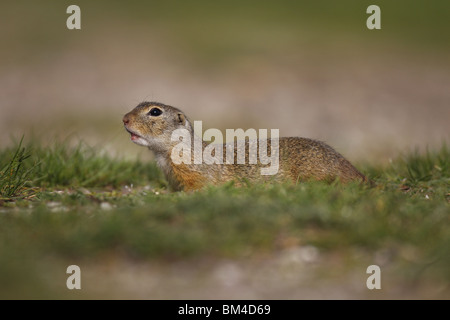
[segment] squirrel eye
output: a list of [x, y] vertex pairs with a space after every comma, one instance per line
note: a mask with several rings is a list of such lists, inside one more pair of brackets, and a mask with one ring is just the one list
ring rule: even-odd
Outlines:
[[149, 115], [154, 116], [158, 116], [162, 114], [162, 110], [158, 108], [152, 108], [148, 113]]

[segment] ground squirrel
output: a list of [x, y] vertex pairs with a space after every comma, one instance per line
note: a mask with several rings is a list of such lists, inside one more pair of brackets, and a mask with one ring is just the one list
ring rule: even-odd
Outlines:
[[[354, 181], [364, 182], [368, 179], [339, 153], [325, 143], [311, 139], [296, 137], [287, 137], [276, 140], [278, 149], [270, 149], [276, 144], [270, 139], [266, 139], [264, 146], [266, 154], [273, 156], [278, 151], [276, 174], [261, 174], [261, 168], [267, 168], [267, 162], [262, 161], [261, 153], [256, 154], [256, 162], [249, 162], [249, 150], [254, 146], [263, 145], [263, 140], [247, 140], [238, 146], [238, 142], [222, 144], [207, 144], [202, 138], [195, 134], [192, 123], [181, 110], [171, 106], [156, 102], [142, 102], [122, 118], [125, 129], [129, 132], [134, 143], [147, 147], [155, 153], [157, 164], [164, 173], [171, 187], [175, 190], [183, 190], [187, 191], [199, 189], [209, 184], [216, 185], [231, 181], [239, 185], [247, 181], [251, 183], [270, 181], [291, 181], [295, 183], [300, 181], [315, 180], [332, 181], [338, 179], [344, 183]], [[174, 162], [173, 153], [181, 157], [183, 152], [173, 152], [184, 139], [190, 148], [197, 142], [200, 146], [200, 153], [208, 149], [213, 157], [221, 155], [216, 150], [224, 150], [221, 158], [224, 162], [210, 163], [194, 161]], [[178, 128], [187, 132], [189, 136], [182, 139], [173, 138], [173, 134]], [[194, 147], [190, 153], [185, 152], [186, 160], [194, 160], [199, 149]], [[245, 150], [245, 162], [239, 162], [237, 157], [243, 146]], [[234, 153], [227, 159], [226, 150], [231, 147]], [[210, 147], [219, 146], [223, 149], [214, 149]], [[226, 159], [230, 160], [227, 164]]]

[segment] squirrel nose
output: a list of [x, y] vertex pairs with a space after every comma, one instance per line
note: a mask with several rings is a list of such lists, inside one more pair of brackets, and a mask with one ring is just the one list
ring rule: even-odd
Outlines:
[[130, 121], [127, 115], [124, 116], [122, 122], [123, 120], [124, 125], [127, 125], [129, 122]]

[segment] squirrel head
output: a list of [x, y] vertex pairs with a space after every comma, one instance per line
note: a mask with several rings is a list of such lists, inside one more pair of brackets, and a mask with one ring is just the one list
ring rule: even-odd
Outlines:
[[124, 128], [130, 133], [132, 141], [139, 145], [145, 146], [156, 152], [161, 152], [168, 151], [173, 143], [171, 140], [172, 132], [177, 129], [186, 129], [192, 133], [192, 127], [190, 121], [182, 111], [174, 107], [156, 102], [142, 102], [123, 117]]

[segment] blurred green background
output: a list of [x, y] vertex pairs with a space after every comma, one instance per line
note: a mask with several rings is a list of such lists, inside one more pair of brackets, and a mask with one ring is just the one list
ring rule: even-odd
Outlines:
[[[353, 160], [384, 161], [406, 149], [439, 145], [450, 136], [448, 125], [450, 117], [449, 1], [427, 1], [225, 1], [4, 1], [0, 6], [0, 34], [2, 46], [0, 53], [0, 144], [5, 145], [11, 143], [11, 137], [27, 137], [50, 142], [56, 139], [83, 140], [113, 153], [132, 158], [141, 152], [144, 157], [151, 157], [149, 152], [130, 143], [121, 123], [121, 116], [143, 100], [153, 100], [177, 106], [186, 112], [191, 119], [204, 121], [204, 128], [280, 128], [282, 136], [303, 136], [325, 140]], [[377, 4], [381, 9], [381, 30], [370, 30], [366, 28], [367, 6]], [[81, 30], [68, 30], [66, 7], [76, 3], [81, 9]]]

